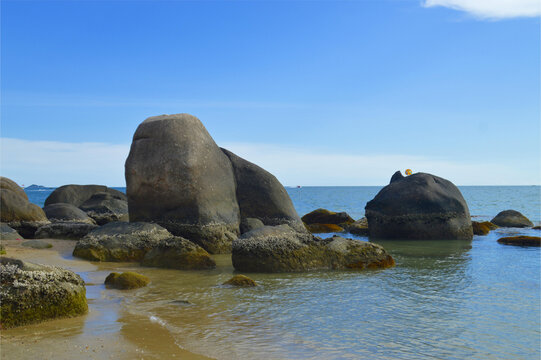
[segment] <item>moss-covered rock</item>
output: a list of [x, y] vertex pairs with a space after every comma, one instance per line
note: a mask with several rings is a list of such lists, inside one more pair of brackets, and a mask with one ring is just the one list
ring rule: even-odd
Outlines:
[[342, 226], [346, 224], [350, 224], [356, 222], [345, 212], [341, 212], [337, 213], [324, 209], [320, 208], [309, 213], [305, 215], [301, 218], [304, 223], [308, 225], [315, 224], [331, 224], [338, 225]]
[[250, 272], [280, 272], [301, 271], [321, 269], [349, 269], [386, 268], [394, 265], [394, 259], [379, 245], [372, 243], [344, 238], [336, 236], [329, 239], [323, 239], [315, 237], [308, 233], [299, 232], [285, 225], [273, 226], [269, 226], [251, 231], [233, 242], [232, 262], [236, 270]]
[[342, 232], [345, 230], [342, 227], [334, 224], [305, 224], [307, 229], [310, 233], [329, 233]]
[[186, 270], [194, 270], [211, 269], [216, 267], [216, 263], [210, 256], [208, 252], [201, 247], [181, 237], [171, 237], [161, 241], [153, 248], [146, 253], [142, 261], [143, 266], [159, 267]]
[[0, 262], [0, 294], [1, 300], [0, 325], [3, 329], [55, 318], [77, 316], [87, 312], [86, 290], [83, 281], [80, 276], [70, 271], [57, 267], [38, 265], [11, 258], [1, 257]]
[[36, 249], [44, 249], [51, 248], [52, 246], [52, 244], [46, 242], [41, 240], [29, 240], [27, 241], [23, 241], [21, 245], [25, 247], [28, 247]]
[[514, 210], [506, 210], [497, 214], [497, 216], [492, 219], [491, 222], [496, 225], [502, 227], [516, 227], [521, 228], [528, 227], [532, 227], [533, 223], [529, 219], [519, 212]]
[[250, 278], [244, 275], [234, 275], [231, 279], [230, 279], [222, 284], [224, 285], [228, 285], [240, 287], [252, 287], [257, 286], [256, 282]]
[[494, 230], [499, 228], [499, 226], [489, 221], [485, 221], [483, 222], [479, 222], [482, 224], [486, 226], [491, 230]]
[[5, 255], [6, 253], [5, 246], [2, 244], [0, 244], [0, 255]]
[[533, 246], [537, 247], [541, 246], [541, 237], [531, 236], [511, 236], [513, 237], [509, 237], [499, 238], [498, 243], [506, 245], [527, 246]]
[[484, 223], [473, 221], [472, 222], [472, 227], [474, 235], [486, 235], [490, 232], [490, 228]]
[[368, 236], [369, 234], [368, 222], [365, 216], [362, 218], [344, 227], [345, 231], [346, 231], [352, 234], [362, 236]]
[[146, 286], [150, 282], [149, 278], [143, 275], [133, 272], [125, 272], [121, 274], [114, 272], [107, 276], [104, 283], [108, 287], [123, 290], [140, 288]]

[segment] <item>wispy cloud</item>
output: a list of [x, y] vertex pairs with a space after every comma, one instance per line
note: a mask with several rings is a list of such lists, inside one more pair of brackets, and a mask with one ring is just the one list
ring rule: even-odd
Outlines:
[[466, 12], [480, 18], [491, 19], [499, 19], [519, 17], [535, 17], [541, 15], [541, 1], [537, 0], [424, 0], [423, 6], [428, 7], [434, 7], [439, 6], [451, 8], [457, 10]]
[[[459, 162], [432, 157], [398, 154], [371, 154], [363, 155], [325, 152], [321, 150], [272, 144], [226, 143], [220, 145], [272, 172], [285, 185], [385, 185], [394, 171], [409, 168], [414, 170], [432, 173], [448, 179], [459, 185], [478, 185], [482, 184], [501, 185], [539, 184], [538, 169], [533, 169], [527, 174], [524, 169], [485, 161]], [[1, 175], [9, 177], [21, 184], [28, 185], [32, 183], [49, 186], [57, 186], [70, 183], [83, 184], [103, 184], [111, 186], [125, 186], [124, 173], [124, 163], [129, 151], [129, 144], [83, 143], [75, 143], [44, 141], [33, 141], [10, 138], [0, 138], [1, 161], [0, 168]]]

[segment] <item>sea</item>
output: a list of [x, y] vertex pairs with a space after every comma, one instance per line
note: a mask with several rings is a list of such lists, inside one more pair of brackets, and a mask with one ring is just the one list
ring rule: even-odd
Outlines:
[[[152, 279], [150, 286], [128, 293], [106, 289], [101, 285], [112, 264], [104, 264], [99, 270], [80, 273], [87, 282], [87, 294], [93, 315], [84, 320], [79, 331], [83, 334], [116, 332], [128, 337], [144, 328], [143, 324], [151, 323], [167, 334], [168, 342], [183, 349], [213, 358], [224, 359], [541, 359], [541, 248], [506, 246], [496, 242], [500, 237], [512, 235], [541, 235], [541, 231], [532, 229], [500, 228], [484, 236], [474, 236], [473, 241], [379, 241], [395, 259], [396, 267], [383, 270], [355, 271], [317, 271], [301, 273], [247, 274], [259, 283], [258, 287], [237, 289], [220, 285], [234, 273], [229, 255], [216, 255], [217, 269], [209, 271], [188, 271], [142, 268], [129, 264], [118, 265], [143, 273]], [[460, 188], [474, 220], [490, 220], [500, 211], [511, 209], [520, 211], [537, 225], [541, 223], [541, 186], [464, 186]], [[318, 208], [347, 212], [355, 219], [363, 217], [365, 204], [374, 197], [382, 187], [292, 187], [287, 190], [300, 216]], [[30, 201], [42, 206], [52, 189], [27, 190]], [[347, 235], [360, 241], [370, 241], [365, 237]]]

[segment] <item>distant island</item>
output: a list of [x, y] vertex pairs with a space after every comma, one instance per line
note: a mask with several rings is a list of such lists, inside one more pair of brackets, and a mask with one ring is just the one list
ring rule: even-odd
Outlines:
[[23, 188], [26, 190], [43, 190], [52, 189], [51, 187], [47, 187], [40, 185], [33, 184], [31, 185]]

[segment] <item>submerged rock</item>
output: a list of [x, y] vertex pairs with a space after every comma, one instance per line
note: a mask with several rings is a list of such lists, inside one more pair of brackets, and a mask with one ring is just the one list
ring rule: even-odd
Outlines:
[[86, 291], [83, 281], [80, 276], [70, 271], [57, 267], [38, 265], [11, 258], [1, 257], [0, 262], [0, 296], [2, 300], [1, 305], [0, 327], [8, 328], [33, 323], [55, 318], [77, 316], [87, 312]]
[[125, 272], [121, 274], [114, 272], [107, 276], [104, 283], [108, 287], [123, 290], [140, 288], [146, 286], [150, 283], [150, 279], [143, 275], [133, 272]]
[[223, 283], [223, 285], [227, 285], [239, 287], [253, 287], [258, 286], [256, 282], [250, 278], [244, 275], [234, 275], [231, 279]]
[[299, 232], [286, 225], [267, 226], [248, 232], [233, 242], [232, 262], [236, 270], [250, 272], [283, 272], [313, 270], [317, 269], [384, 268], [394, 265], [394, 260], [381, 246], [376, 244], [338, 237], [327, 239], [316, 238], [306, 232]]
[[480, 222], [472, 221], [472, 227], [474, 236], [475, 235], [487, 235], [490, 231], [491, 230], [489, 226], [486, 224], [482, 222]]
[[307, 230], [311, 233], [330, 233], [343, 232], [344, 228], [334, 224], [307, 224], [306, 226]]
[[529, 236], [513, 236], [509, 237], [500, 238], [497, 242], [505, 245], [526, 246], [533, 246], [537, 247], [541, 246], [541, 237]]
[[51, 248], [52, 246], [52, 244], [46, 242], [41, 240], [29, 240], [21, 243], [22, 246], [28, 247], [36, 249], [44, 249]]
[[166, 239], [172, 236], [167, 230], [156, 224], [137, 222], [133, 223], [119, 222], [112, 222], [93, 230], [77, 243], [72, 255], [92, 261], [107, 261], [120, 262], [141, 261], [147, 252], [157, 246], [160, 240]]
[[491, 220], [492, 223], [501, 227], [516, 227], [520, 228], [527, 227], [532, 227], [533, 223], [529, 219], [519, 212], [514, 210], [506, 210], [501, 212], [495, 217]]
[[129, 155], [126, 161], [125, 168], [130, 221], [147, 221], [159, 224], [175, 235], [186, 238], [200, 245], [211, 253], [225, 253], [230, 251], [232, 241], [239, 233], [240, 216], [236, 196], [236, 185], [231, 162], [215, 143], [197, 117], [186, 114], [151, 116], [139, 125], [134, 135]]
[[111, 222], [120, 221], [124, 216], [128, 214], [128, 205], [127, 201], [109, 193], [103, 192], [94, 194], [79, 207], [82, 210], [99, 225], [103, 225]]
[[186, 239], [179, 237], [171, 237], [161, 241], [153, 248], [146, 253], [141, 263], [143, 266], [158, 267], [185, 270], [196, 270], [211, 269], [216, 267], [215, 261], [210, 257], [209, 253], [199, 246]]
[[43, 209], [48, 219], [53, 222], [66, 222], [71, 221], [75, 222], [92, 224], [96, 224], [94, 220], [87, 215], [84, 211], [75, 206], [71, 204], [65, 203], [55, 203], [44, 207]]
[[346, 212], [341, 212], [337, 213], [324, 209], [320, 208], [309, 213], [303, 216], [302, 219], [303, 222], [308, 225], [315, 224], [330, 224], [339, 225], [343, 227], [344, 225], [351, 224], [355, 222]]
[[473, 236], [470, 214], [468, 207], [462, 195], [456, 186], [449, 181], [431, 174], [417, 173], [394, 181], [382, 189], [375, 198], [367, 203], [365, 211], [368, 220], [370, 237], [378, 239], [426, 239], [443, 240], [460, 239], [471, 240]]
[[90, 232], [98, 227], [98, 226], [93, 223], [82, 222], [68, 221], [62, 221], [60, 222], [56, 222], [44, 225], [37, 229], [34, 237], [40, 239], [50, 238], [57, 239], [61, 239], [78, 240], [84, 237]]
[[45, 206], [57, 203], [67, 203], [79, 208], [84, 202], [88, 200], [94, 195], [98, 193], [107, 193], [116, 198], [127, 201], [126, 195], [118, 190], [112, 189], [102, 185], [75, 185], [64, 185], [54, 190], [45, 201]]
[[541, 230], [541, 226], [536, 226], [532, 227], [532, 229], [537, 230]]
[[15, 230], [8, 225], [4, 223], [0, 223], [0, 239], [3, 240], [12, 240], [23, 239], [23, 237]]

